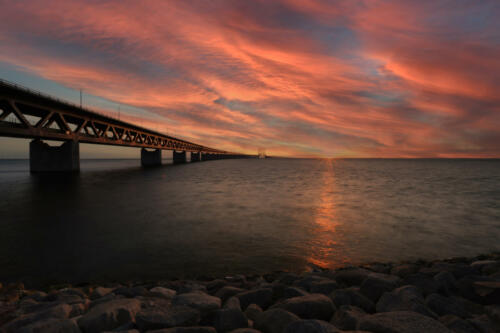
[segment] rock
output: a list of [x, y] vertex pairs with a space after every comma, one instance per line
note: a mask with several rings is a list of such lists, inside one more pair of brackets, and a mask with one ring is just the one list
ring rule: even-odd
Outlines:
[[174, 290], [162, 287], [153, 287], [155, 288], [151, 288], [149, 291], [150, 296], [157, 297], [159, 297], [167, 299], [173, 299], [176, 294], [176, 291]]
[[477, 261], [473, 262], [470, 266], [479, 271], [483, 274], [491, 274], [499, 271], [500, 269], [500, 261], [496, 260], [480, 260], [482, 261]]
[[248, 321], [244, 314], [238, 309], [229, 309], [222, 309], [215, 311], [213, 325], [218, 333], [229, 332], [238, 328], [248, 328]]
[[136, 313], [140, 310], [141, 302], [136, 299], [125, 299], [125, 298], [111, 301], [97, 305], [92, 308], [84, 315], [78, 319], [78, 324], [83, 332], [100, 332], [106, 330], [110, 330], [135, 320]]
[[209, 293], [212, 294], [222, 288], [227, 285], [227, 282], [224, 280], [220, 279], [216, 279], [211, 281], [206, 284], [206, 287]]
[[390, 274], [392, 267], [392, 265], [391, 264], [379, 263], [371, 263], [373, 264], [364, 265], [363, 268], [365, 268], [377, 273]]
[[50, 318], [37, 321], [20, 329], [17, 333], [50, 333], [54, 332], [67, 333], [79, 333], [81, 332], [78, 326], [74, 320], [66, 319], [61, 319]]
[[67, 294], [61, 293], [55, 292], [57, 293], [50, 294], [46, 297], [45, 301], [50, 302], [55, 302], [61, 304], [63, 303], [68, 304], [75, 304], [84, 302], [84, 299], [78, 295], [74, 294]]
[[286, 273], [279, 277], [278, 281], [286, 285], [290, 285], [294, 283], [296, 281], [300, 279], [300, 277], [298, 274], [290, 273]]
[[86, 307], [83, 303], [79, 303], [77, 304], [73, 304], [71, 307], [71, 311], [69, 315], [70, 319], [71, 318], [82, 315], [84, 314], [87, 308]]
[[189, 292], [191, 293], [180, 294], [175, 296], [172, 303], [176, 305], [185, 305], [196, 309], [203, 313], [206, 313], [212, 310], [220, 309], [221, 305], [221, 299], [217, 297], [211, 296], [202, 292]]
[[113, 293], [117, 295], [122, 295], [128, 298], [133, 298], [139, 296], [145, 296], [149, 295], [147, 289], [141, 286], [137, 286], [139, 287], [130, 287], [132, 288], [124, 287], [120, 287], [116, 289], [113, 290]]
[[334, 277], [337, 282], [347, 286], [359, 286], [367, 277], [372, 272], [369, 270], [361, 268], [348, 268], [336, 271]]
[[309, 293], [297, 287], [286, 287], [283, 291], [283, 297], [284, 299], [301, 296], [305, 296], [309, 294]]
[[500, 305], [490, 305], [492, 306], [488, 306], [484, 309], [487, 311], [485, 311], [490, 318], [500, 326]]
[[287, 326], [292, 322], [300, 320], [301, 319], [294, 314], [282, 309], [277, 308], [273, 309], [270, 309], [261, 313], [257, 318], [254, 324], [255, 328], [265, 333], [282, 333]]
[[403, 286], [392, 291], [384, 293], [376, 304], [376, 312], [383, 312], [406, 311], [412, 311], [437, 319], [437, 315], [426, 306], [424, 299], [419, 290], [414, 286]]
[[219, 298], [224, 302], [229, 298], [245, 291], [244, 289], [239, 288], [231, 286], [227, 286], [223, 287], [216, 292], [214, 296], [218, 297]]
[[[482, 283], [486, 282], [490, 283], [495, 281], [495, 280], [485, 276], [475, 275], [470, 275], [464, 277], [456, 282], [455, 285], [457, 289], [459, 294], [463, 297], [472, 301], [476, 303], [487, 304], [491, 301], [496, 301], [490, 298], [495, 295], [494, 292], [494, 288], [488, 287], [488, 284], [482, 286]], [[494, 285], [491, 286], [494, 287]]]
[[327, 280], [327, 279], [321, 276], [313, 275], [309, 275], [303, 277], [297, 281], [294, 282], [294, 285], [308, 291], [310, 291], [311, 286], [315, 283], [318, 283]]
[[470, 316], [461, 305], [460, 303], [454, 301], [454, 299], [437, 294], [431, 294], [426, 298], [425, 303], [429, 308], [437, 314], [441, 316], [446, 315], [455, 315], [459, 317], [466, 318]]
[[230, 297], [224, 304], [223, 308], [234, 309], [240, 310], [241, 312], [241, 307], [240, 302], [238, 298], [233, 296], [234, 297]]
[[257, 318], [263, 311], [258, 305], [254, 304], [250, 304], [246, 309], [245, 312], [244, 312], [247, 318], [255, 322]]
[[322, 281], [316, 281], [312, 283], [311, 284], [309, 290], [312, 293], [316, 293], [328, 295], [339, 287], [336, 281], [332, 280], [324, 280]]
[[261, 308], [265, 309], [272, 304], [273, 292], [271, 289], [263, 288], [259, 288], [261, 289], [256, 289], [240, 293], [235, 296], [240, 299], [241, 309], [246, 309], [247, 306], [251, 304], [258, 304]]
[[24, 299], [32, 299], [38, 302], [42, 301], [48, 296], [47, 293], [40, 291], [35, 291], [28, 294], [28, 295], [23, 298]]
[[364, 316], [359, 322], [357, 328], [359, 330], [366, 330], [375, 333], [444, 333], [453, 333], [448, 328], [438, 321], [429, 317], [409, 311], [398, 311], [394, 312], [387, 312]]
[[330, 320], [333, 314], [336, 309], [335, 306], [330, 298], [321, 294], [310, 294], [312, 295], [302, 296], [287, 299], [272, 306], [272, 308], [281, 308], [295, 314], [301, 318], [306, 319], [311, 319]]
[[417, 265], [413, 264], [401, 264], [403, 265], [398, 265], [392, 268], [391, 270], [391, 274], [399, 276], [400, 278], [404, 278], [408, 276], [417, 272], [419, 268]]
[[51, 307], [47, 309], [33, 313], [28, 314], [19, 316], [2, 327], [2, 332], [18, 332], [22, 328], [35, 323], [41, 320], [54, 319], [67, 319], [72, 309], [70, 305], [64, 304], [60, 304]]
[[261, 332], [255, 329], [249, 328], [241, 328], [234, 330], [229, 333], [261, 333]]
[[148, 331], [147, 333], [217, 333], [215, 329], [213, 327], [203, 326], [196, 326], [192, 327], [177, 327], [165, 329], [155, 330]]
[[203, 285], [199, 283], [190, 281], [180, 286], [181, 287], [177, 290], [177, 294], [190, 293], [196, 292], [200, 292], [207, 293], [207, 288]]
[[481, 297], [481, 304], [500, 304], [500, 281], [475, 281], [473, 286], [475, 293]]
[[290, 323], [285, 329], [283, 333], [340, 333], [341, 331], [331, 324], [327, 322], [320, 320], [301, 320]]
[[402, 281], [401, 285], [413, 285], [420, 289], [424, 297], [430, 294], [437, 292], [438, 288], [438, 285], [434, 279], [425, 274], [421, 273], [416, 273], [406, 276]]
[[435, 281], [437, 286], [437, 290], [442, 293], [446, 295], [451, 295], [455, 288], [456, 279], [455, 278], [450, 272], [444, 271], [435, 275], [433, 278]]
[[452, 331], [458, 333], [479, 333], [469, 322], [463, 319], [453, 315], [446, 315], [439, 318], [440, 322], [441, 322], [448, 328]]
[[87, 298], [87, 296], [81, 289], [77, 288], [65, 288], [58, 290], [59, 295], [60, 294], [69, 295], [76, 295], [80, 297], [81, 298]]
[[377, 302], [381, 295], [385, 292], [391, 291], [396, 288], [400, 280], [398, 277], [379, 273], [370, 273], [367, 277], [362, 283], [360, 287], [360, 292], [368, 298], [374, 302]]
[[495, 333], [499, 332], [498, 327], [489, 319], [487, 315], [483, 315], [479, 316], [476, 316], [470, 319], [468, 319], [469, 323], [470, 323], [481, 333]]
[[173, 306], [163, 307], [159, 306], [143, 309], [136, 314], [136, 326], [142, 331], [173, 327], [178, 326], [190, 326], [198, 324], [200, 320], [200, 312], [187, 306], [180, 305], [176, 306]]
[[104, 296], [93, 301], [89, 303], [89, 308], [92, 308], [100, 304], [101, 304], [114, 300], [126, 298], [122, 295], [116, 295], [113, 293], [111, 293]]
[[90, 295], [90, 299], [93, 300], [95, 300], [105, 296], [111, 293], [112, 292], [112, 288], [110, 288], [98, 287], [94, 289]]
[[439, 272], [445, 271], [449, 272], [454, 275], [455, 278], [458, 279], [468, 275], [473, 275], [478, 273], [477, 269], [468, 265], [464, 263], [455, 263], [441, 262], [437, 262], [432, 265], [432, 268], [437, 270]]
[[361, 317], [365, 316], [367, 314], [363, 310], [357, 307], [348, 305], [343, 305], [336, 311], [333, 317], [330, 322], [340, 329], [345, 330], [355, 330], [358, 323]]
[[366, 297], [360, 293], [358, 288], [347, 288], [345, 289], [340, 289], [336, 290], [330, 294], [330, 297], [336, 306], [338, 307], [342, 305], [351, 305], [356, 306], [363, 309], [365, 312], [372, 313], [375, 311], [375, 306], [373, 302]]

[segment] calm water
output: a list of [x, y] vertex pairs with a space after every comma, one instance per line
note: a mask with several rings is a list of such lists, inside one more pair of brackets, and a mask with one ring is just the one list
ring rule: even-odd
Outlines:
[[27, 161], [0, 161], [0, 281], [21, 280], [31, 283], [45, 283], [114, 280], [153, 279], [246, 273], [262, 273], [277, 270], [304, 270], [311, 264], [332, 267], [352, 263], [473, 255], [500, 250], [500, 160], [320, 160], [258, 159], [215, 161], [142, 170], [136, 160], [82, 160], [82, 172], [75, 177], [30, 176]]

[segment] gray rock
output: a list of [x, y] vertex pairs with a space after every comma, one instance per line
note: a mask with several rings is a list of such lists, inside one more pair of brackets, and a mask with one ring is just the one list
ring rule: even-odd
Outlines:
[[254, 324], [255, 328], [265, 333], [282, 333], [287, 326], [292, 322], [300, 320], [300, 318], [293, 314], [289, 312], [282, 309], [277, 308], [275, 309], [270, 309], [261, 313], [257, 318]]
[[172, 303], [176, 305], [184, 305], [189, 306], [198, 310], [203, 314], [213, 310], [219, 309], [221, 306], [221, 299], [217, 297], [211, 296], [202, 292], [189, 292], [191, 293], [180, 294], [175, 296]]
[[322, 281], [316, 281], [312, 283], [311, 284], [309, 290], [312, 293], [318, 293], [328, 295], [335, 290], [339, 288], [338, 284], [336, 281], [332, 280], [324, 280]]
[[260, 288], [261, 289], [256, 289], [240, 293], [235, 296], [240, 299], [241, 309], [246, 309], [248, 305], [252, 304], [256, 304], [260, 306], [260, 307], [264, 309], [271, 305], [273, 297], [273, 293], [272, 289]]
[[20, 316], [11, 321], [2, 327], [2, 330], [7, 333], [12, 332], [18, 332], [21, 328], [35, 323], [40, 320], [53, 319], [64, 319], [68, 318], [71, 312], [72, 308], [70, 305], [64, 304], [59, 304], [44, 310]]
[[449, 314], [464, 318], [470, 317], [470, 316], [460, 303], [456, 302], [453, 298], [446, 297], [438, 294], [430, 294], [426, 299], [425, 303], [430, 309], [436, 313], [441, 316], [445, 315], [449, 315]]
[[272, 306], [272, 308], [280, 308], [291, 312], [304, 319], [311, 319], [330, 320], [336, 308], [331, 299], [325, 295], [319, 294], [310, 294], [312, 295], [302, 296], [287, 299]]
[[381, 295], [385, 292], [391, 291], [397, 287], [400, 280], [399, 278], [395, 276], [378, 273], [370, 273], [360, 286], [360, 292], [374, 302], [377, 302]]
[[425, 305], [424, 299], [419, 290], [413, 286], [402, 286], [404, 287], [397, 288], [391, 292], [387, 292], [382, 295], [376, 305], [376, 312], [382, 312], [407, 311], [412, 311], [437, 319], [438, 316]]
[[335, 272], [335, 280], [339, 283], [349, 286], [359, 286], [366, 278], [372, 272], [369, 270], [361, 268], [347, 268], [345, 269], [339, 270]]
[[302, 320], [296, 321], [291, 323], [285, 328], [284, 333], [340, 333], [341, 331], [331, 324], [327, 322], [320, 320]]
[[136, 313], [140, 310], [141, 302], [136, 299], [125, 299], [125, 298], [111, 301], [97, 305], [92, 308], [84, 315], [78, 319], [78, 324], [83, 332], [100, 332], [106, 330], [110, 330], [135, 320]]
[[111, 293], [113, 289], [111, 288], [98, 287], [94, 289], [90, 295], [90, 299], [93, 300], [95, 300], [105, 296]]
[[244, 289], [239, 288], [231, 286], [226, 286], [221, 288], [215, 293], [214, 297], [215, 296], [218, 297], [224, 302], [229, 298], [245, 291]]
[[309, 294], [309, 293], [297, 287], [286, 287], [283, 291], [283, 297], [284, 299], [301, 296], [305, 296]]
[[177, 327], [165, 329], [155, 330], [148, 331], [147, 333], [217, 333], [215, 329], [213, 327], [203, 326], [196, 326], [192, 327]]
[[234, 330], [238, 328], [248, 328], [248, 321], [244, 314], [238, 309], [221, 309], [216, 311], [215, 310], [213, 325], [218, 333], [223, 333], [228, 332]]
[[247, 318], [255, 322], [257, 318], [263, 311], [258, 305], [254, 304], [251, 304], [246, 308], [245, 312], [244, 312]]
[[454, 332], [459, 333], [479, 333], [469, 322], [463, 319], [453, 315], [447, 315], [439, 318], [440, 322], [441, 322], [448, 328]]
[[19, 329], [18, 333], [79, 333], [81, 332], [78, 326], [74, 320], [66, 319], [61, 319], [49, 318], [47, 319], [43, 319], [26, 326]]
[[177, 306], [160, 307], [154, 307], [143, 309], [136, 314], [136, 326], [142, 331], [174, 327], [177, 326], [190, 326], [198, 324], [200, 320], [200, 315], [199, 311], [189, 307], [181, 305]]
[[162, 287], [154, 287], [149, 290], [150, 294], [150, 296], [157, 297], [159, 297], [167, 299], [172, 299], [175, 297], [176, 293], [176, 291], [174, 290]]
[[391, 269], [391, 273], [392, 275], [396, 275], [402, 278], [404, 278], [408, 276], [417, 272], [419, 268], [417, 265], [413, 264], [403, 264], [395, 266]]
[[357, 307], [348, 305], [343, 305], [336, 311], [333, 317], [330, 322], [340, 329], [345, 330], [355, 330], [358, 323], [361, 317], [365, 316], [367, 314], [363, 310]]
[[369, 299], [360, 293], [358, 288], [348, 288], [344, 289], [340, 289], [336, 290], [330, 294], [330, 297], [336, 306], [338, 307], [342, 305], [352, 305], [361, 308], [366, 312], [371, 313], [375, 312], [375, 306], [373, 302]]
[[237, 297], [233, 296], [234, 297], [231, 297], [224, 303], [223, 308], [232, 309], [236, 309], [241, 311], [241, 307], [239, 299]]
[[372, 315], [365, 315], [359, 322], [357, 328], [359, 330], [366, 330], [375, 333], [444, 333], [452, 333], [448, 328], [438, 321], [429, 317], [414, 312], [404, 311], [398, 311], [394, 312], [379, 313]]

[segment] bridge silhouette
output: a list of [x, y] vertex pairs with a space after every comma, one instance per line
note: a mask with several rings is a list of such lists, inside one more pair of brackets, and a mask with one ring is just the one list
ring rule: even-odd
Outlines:
[[[257, 156], [235, 153], [208, 147], [171, 136], [107, 116], [82, 107], [0, 79], [0, 136], [6, 137], [29, 138], [33, 139], [30, 143], [30, 172], [75, 171], [80, 170], [79, 143], [84, 143], [136, 147], [141, 148], [141, 165], [146, 166], [161, 165], [161, 150], [172, 150], [174, 164], [187, 163], [187, 151], [191, 156], [190, 161], [194, 162], [219, 159], [250, 158]], [[50, 140], [63, 141], [62, 145], [58, 147], [50, 146], [41, 140]]]

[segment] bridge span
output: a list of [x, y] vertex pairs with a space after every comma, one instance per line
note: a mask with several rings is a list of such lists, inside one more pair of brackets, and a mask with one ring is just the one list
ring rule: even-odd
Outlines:
[[[0, 136], [34, 139], [30, 142], [30, 172], [68, 171], [79, 171], [80, 167], [79, 148], [79, 142], [85, 143], [135, 147], [141, 148], [141, 165], [146, 166], [160, 165], [162, 150], [172, 150], [174, 164], [187, 162], [187, 151], [191, 156], [191, 162], [220, 159], [245, 158], [251, 158], [256, 156], [235, 153], [208, 147], [180, 139], [107, 116], [73, 104], [20, 86], [0, 79]], [[50, 140], [63, 141], [62, 145], [58, 147], [50, 146], [41, 140]]]

